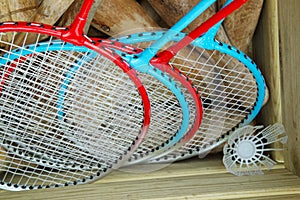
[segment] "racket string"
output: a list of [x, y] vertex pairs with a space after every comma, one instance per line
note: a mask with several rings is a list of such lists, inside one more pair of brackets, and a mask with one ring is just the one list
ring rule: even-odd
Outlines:
[[[243, 119], [249, 115], [255, 104], [258, 92], [255, 78], [247, 68], [241, 62], [230, 56], [215, 50], [206, 50], [193, 45], [190, 45], [182, 50], [171, 60], [170, 64], [177, 68], [185, 73], [198, 89], [200, 91], [204, 109], [203, 121], [197, 135], [189, 142], [177, 151], [171, 153], [169, 157], [174, 158], [191, 155], [211, 148], [217, 145], [230, 130], [240, 124]], [[135, 35], [127, 38], [135, 38], [139, 42], [133, 42], [135, 47], [141, 48], [145, 48], [153, 43], [153, 41], [136, 37]], [[168, 155], [160, 159], [169, 160]], [[120, 39], [119, 41], [127, 42], [129, 41]], [[173, 45], [170, 42], [167, 46]]]
[[[138, 73], [139, 76], [142, 81], [143, 85], [146, 87], [151, 104], [152, 114], [151, 118], [151, 122], [148, 134], [144, 141], [141, 145], [133, 155], [129, 161], [132, 162], [135, 160], [138, 160], [146, 155], [159, 149], [160, 148], [165, 148], [165, 151], [160, 152], [160, 154], [164, 154], [166, 152], [170, 151], [170, 147], [171, 148], [178, 143], [183, 143], [180, 139], [174, 144], [170, 144], [174, 137], [176, 137], [177, 131], [180, 126], [182, 120], [181, 107], [176, 97], [164, 85], [160, 83], [154, 78], [146, 74]], [[172, 80], [180, 90], [184, 96], [187, 103], [190, 116], [188, 127], [187, 131], [192, 127], [196, 119], [196, 107], [195, 102], [192, 96], [186, 87], [178, 80], [172, 77]], [[144, 48], [150, 45], [151, 42], [147, 43], [140, 43], [134, 47], [136, 48]], [[169, 149], [164, 147], [169, 146]], [[185, 136], [183, 135], [181, 138]], [[156, 154], [155, 158], [158, 154]]]
[[138, 74], [143, 84], [146, 88], [151, 104], [151, 122], [147, 136], [135, 153], [133, 155], [131, 159], [133, 160], [137, 160], [154, 151], [161, 147], [161, 145], [167, 144], [169, 140], [176, 136], [177, 131], [181, 124], [182, 118], [181, 107], [179, 104], [177, 99], [171, 91], [163, 84], [159, 82], [153, 77], [146, 74]]
[[[201, 94], [204, 110], [203, 121], [197, 135], [188, 143], [177, 151], [174, 152], [169, 156], [178, 158], [180, 155], [184, 155], [203, 150], [219, 140], [227, 131], [239, 124], [242, 119], [249, 114], [249, 110], [252, 108], [256, 101], [257, 93], [257, 89], [255, 80], [249, 71], [240, 62], [229, 56], [224, 54], [220, 56], [220, 52], [214, 51], [210, 52], [200, 48], [192, 47], [188, 57], [180, 56], [180, 52], [171, 62], [178, 68], [186, 73], [197, 87]], [[195, 61], [193, 53], [199, 53], [199, 58]], [[212, 59], [217, 57], [217, 53], [219, 56], [217, 61]]]
[[86, 48], [73, 46], [67, 43], [59, 42], [54, 38], [50, 38], [49, 42], [27, 45], [25, 40], [21, 45], [11, 44], [7, 41], [0, 41], [0, 47], [5, 46], [5, 49], [1, 49], [1, 91], [0, 114], [1, 154], [3, 149], [5, 155], [4, 162], [0, 162], [0, 169], [6, 171], [1, 173], [0, 186], [4, 184], [10, 187], [23, 187], [27, 188], [50, 187], [67, 184], [73, 185], [82, 182], [88, 182], [100, 176], [119, 164], [127, 155], [137, 140], [143, 123], [144, 109], [139, 93], [129, 76], [112, 62], [106, 58], [97, 54]]

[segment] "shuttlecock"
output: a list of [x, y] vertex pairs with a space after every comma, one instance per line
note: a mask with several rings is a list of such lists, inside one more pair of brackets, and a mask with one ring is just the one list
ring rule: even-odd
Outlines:
[[279, 141], [282, 143], [287, 143], [287, 136], [285, 133], [284, 125], [278, 123], [267, 127], [256, 134], [258, 130], [263, 128], [263, 126], [254, 126], [248, 125], [238, 129], [232, 133], [228, 139], [228, 143], [224, 146], [223, 151], [224, 155], [223, 158], [223, 162], [226, 168], [229, 172], [238, 176], [249, 175], [256, 175], [263, 174], [263, 169], [270, 169], [277, 163], [268, 156], [268, 152], [273, 151], [280, 151], [284, 149], [270, 148], [269, 145]]

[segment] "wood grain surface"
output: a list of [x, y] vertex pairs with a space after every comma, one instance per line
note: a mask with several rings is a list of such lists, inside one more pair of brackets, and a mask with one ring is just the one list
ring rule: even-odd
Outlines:
[[[265, 1], [264, 5], [264, 9], [260, 18], [260, 22], [257, 27], [256, 32], [253, 39], [253, 55], [255, 60], [257, 64], [260, 68], [265, 77], [266, 83], [269, 88], [270, 92], [269, 100], [260, 113], [257, 120], [257, 124], [264, 124], [265, 126], [276, 123], [283, 123], [282, 104], [281, 95], [282, 82], [280, 81], [281, 77], [280, 55], [279, 42], [279, 26], [278, 22], [279, 18], [278, 11], [278, 5], [277, 1]], [[282, 152], [275, 152], [271, 154], [275, 160], [279, 162], [283, 162], [284, 158]], [[282, 148], [282, 143], [276, 143], [274, 147]]]
[[203, 199], [207, 200], [228, 199], [259, 199], [264, 200], [269, 199], [276, 200], [289, 198], [296, 199], [300, 199], [300, 178], [287, 171], [282, 165], [277, 165], [270, 171], [266, 171], [264, 175], [258, 176], [248, 176], [238, 177], [228, 173], [221, 162], [221, 155], [211, 156], [203, 160], [195, 159], [174, 163], [163, 169], [149, 173], [140, 173], [136, 174], [119, 171], [115, 171], [101, 180], [91, 184], [61, 188], [18, 192], [0, 191], [1, 198], [13, 200], [14, 199], [57, 199], [72, 200], [87, 199], [92, 200], [105, 199], [112, 200], [117, 199], [140, 200], [170, 200], [183, 199], [196, 200]]
[[118, 34], [126, 32], [127, 33], [133, 32], [137, 32], [138, 30], [142, 31], [143, 28], [155, 27], [159, 27], [157, 23], [153, 19], [147, 15], [145, 11], [142, 7], [137, 1], [133, 0], [113, 0], [115, 1], [107, 0], [103, 0], [102, 4], [99, 7], [92, 21], [92, 26], [110, 36], [114, 36]]
[[[39, 0], [17, 0], [13, 1], [1, 0], [0, 3], [0, 22], [11, 21], [31, 21], [32, 18], [35, 14], [39, 4]], [[2, 36], [1, 40], [6, 41], [8, 42], [12, 40], [14, 34], [9, 32]], [[3, 48], [5, 48], [4, 45]]]
[[[74, 0], [65, 0], [57, 1], [47, 0], [43, 0], [34, 14], [29, 21], [47, 24], [52, 25], [54, 25], [67, 9], [71, 4]], [[26, 44], [30, 44], [36, 42], [37, 38], [37, 34], [29, 34], [26, 39]], [[15, 44], [23, 44], [24, 40], [25, 34], [21, 33], [17, 36]], [[46, 38], [48, 36], [43, 36], [39, 38], [41, 40]]]
[[7, 153], [5, 149], [2, 147], [0, 147], [0, 174], [1, 172], [1, 171], [5, 170], [6, 164], [7, 166], [6, 159]]
[[[223, 25], [226, 33], [229, 38], [232, 45], [236, 47], [249, 55], [251, 52], [251, 48], [252, 40], [260, 15], [264, 0], [250, 0], [245, 3], [242, 7], [227, 17], [224, 21]], [[227, 0], [218, 0], [218, 7], [220, 8]]]
[[282, 94], [281, 96], [282, 100], [283, 122], [285, 125], [289, 139], [287, 145], [287, 151], [285, 154], [285, 163], [287, 168], [299, 176], [300, 174], [300, 144], [299, 140], [300, 136], [299, 130], [300, 126], [300, 113], [298, 112], [300, 107], [300, 78], [299, 80], [300, 73], [300, 69], [299, 65], [300, 61], [299, 52], [300, 40], [299, 36], [300, 30], [300, 13], [298, 9], [300, 5], [300, 1], [296, 0], [287, 0], [285, 1], [278, 1], [279, 22], [280, 48], [281, 72]]
[[[83, 0], [75, 0], [64, 13], [60, 19], [59, 18], [58, 25], [61, 26], [68, 26], [72, 23], [79, 11], [83, 3]], [[94, 0], [93, 6], [92, 7], [89, 13], [87, 21], [85, 27], [84, 32], [87, 34], [90, 27], [90, 25], [92, 21], [97, 10], [101, 4], [103, 0]]]
[[0, 10], [1, 15], [0, 16], [0, 21], [27, 21], [31, 19], [31, 18], [34, 14], [37, 8], [38, 8], [39, 2], [38, 0], [16, 0], [12, 1], [2, 0], [0, 2], [1, 7]]

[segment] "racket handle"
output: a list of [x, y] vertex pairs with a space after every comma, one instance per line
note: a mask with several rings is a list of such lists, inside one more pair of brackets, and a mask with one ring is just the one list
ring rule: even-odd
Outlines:
[[160, 61], [158, 62], [163, 62], [168, 63], [178, 52], [196, 39], [204, 34], [212, 27], [218, 23], [230, 14], [241, 6], [249, 0], [234, 0], [233, 2], [223, 8], [214, 15], [191, 32], [181, 40], [177, 43], [159, 54]]

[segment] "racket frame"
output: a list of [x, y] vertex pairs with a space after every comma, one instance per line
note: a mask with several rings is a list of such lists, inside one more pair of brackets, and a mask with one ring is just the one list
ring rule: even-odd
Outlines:
[[[153, 66], [164, 72], [171, 74], [175, 78], [177, 74], [181, 74], [182, 77], [176, 77], [183, 82], [187, 80], [191, 83], [186, 75], [174, 67], [168, 64], [171, 59], [177, 54], [179, 50], [183, 48], [192, 42], [197, 38], [204, 35], [209, 29], [215, 26], [220, 24], [224, 18], [242, 5], [248, 1], [246, 0], [231, 0], [227, 1], [223, 8], [213, 16], [205, 22], [200, 25], [193, 31], [184, 37], [175, 44], [159, 53], [157, 52], [161, 49], [176, 36], [181, 33], [182, 30], [193, 21], [202, 13], [209, 7], [217, 0], [202, 0], [196, 5], [182, 18], [172, 27], [167, 31], [159, 38], [152, 44], [148, 47], [142, 51], [129, 47], [129, 49], [135, 49], [131, 53], [124, 51], [124, 47], [119, 54], [135, 69], [143, 73], [148, 73], [152, 70]], [[199, 127], [193, 126], [181, 139], [177, 144], [175, 143], [171, 144], [168, 150], [164, 152], [160, 152], [162, 156], [180, 147], [191, 139], [196, 133]], [[201, 112], [201, 121], [202, 117], [203, 110], [198, 107], [197, 113]], [[190, 89], [188, 90], [192, 93], [191, 87], [185, 86]], [[193, 96], [196, 103], [197, 101], [196, 96]], [[202, 103], [198, 98], [198, 103], [201, 103], [202, 108]], [[179, 79], [185, 76], [185, 80]], [[192, 85], [193, 90], [197, 89]], [[114, 49], [114, 46], [109, 47]], [[152, 158], [147, 157], [148, 160]], [[118, 39], [117, 42], [121, 42]]]
[[[104, 169], [101, 173], [99, 173], [88, 180], [78, 180], [73, 182], [75, 183], [57, 184], [50, 187], [59, 187], [85, 183], [97, 180], [109, 172], [114, 168], [120, 167], [134, 152], [145, 138], [149, 128], [151, 112], [150, 111], [151, 105], [145, 88], [138, 77], [136, 71], [129, 66], [119, 55], [113, 54], [109, 51], [107, 51], [103, 48], [101, 43], [94, 41], [84, 34], [83, 32], [89, 12], [93, 4], [94, 0], [84, 0], [81, 9], [70, 26], [64, 27], [60, 27], [34, 22], [19, 22], [9, 21], [0, 23], [0, 30], [1, 34], [5, 34], [5, 32], [23, 32], [43, 34], [63, 40], [64, 42], [71, 43], [79, 48], [86, 48], [100, 54], [113, 62], [127, 74], [137, 88], [141, 98], [144, 110], [141, 130], [137, 134], [135, 141], [132, 141], [132, 145], [129, 147], [127, 152], [117, 161], [110, 166], [111, 168]], [[22, 190], [27, 190], [45, 188], [31, 185], [14, 185], [1, 182], [0, 186], [1, 188], [15, 191]], [[17, 66], [12, 64], [5, 73], [4, 78], [1, 82], [1, 92], [5, 82], [8, 77], [14, 70]], [[22, 62], [22, 57], [18, 58], [15, 58]]]
[[[215, 40], [216, 35], [224, 18], [222, 15], [209, 19], [189, 34], [185, 34], [181, 32], [176, 32], [181, 29], [182, 29], [193, 20], [195, 16], [191, 14], [186, 15], [191, 17], [189, 18], [182, 18], [181, 24], [174, 25], [175, 31], [173, 30], [173, 26], [169, 31], [143, 32], [137, 33], [117, 38], [116, 41], [127, 44], [132, 44], [142, 42], [155, 42], [143, 51], [130, 45], [123, 45], [123, 51], [127, 51], [128, 54], [137, 54], [141, 57], [146, 54], [151, 55], [156, 54], [155, 50], [161, 46], [172, 40], [178, 43], [163, 51], [150, 60], [150, 63], [163, 71], [169, 70], [173, 68], [166, 64], [179, 52], [177, 51], [191, 43], [192, 45], [211, 50], [216, 50], [236, 58], [244, 63], [253, 75], [256, 81], [258, 91], [257, 100], [250, 114], [235, 127], [220, 138], [213, 144], [212, 143], [196, 152], [190, 152], [188, 158], [202, 153], [207, 153], [217, 146], [223, 144], [231, 133], [237, 128], [241, 127], [248, 124], [256, 117], [263, 105], [265, 94], [266, 85], [263, 77], [260, 71], [251, 58], [239, 50], [232, 46]], [[225, 4], [222, 10], [226, 15], [231, 12], [229, 7], [226, 7], [231, 4], [235, 9], [247, 1], [238, 1], [228, 0]], [[210, 5], [216, 1], [211, 1], [202, 1], [190, 12], [195, 12], [199, 4], [203, 3], [203, 8]], [[163, 160], [161, 156], [159, 161]], [[202, 30], [203, 25], [204, 23], [204, 27]], [[167, 65], [160, 64], [162, 63]]]

